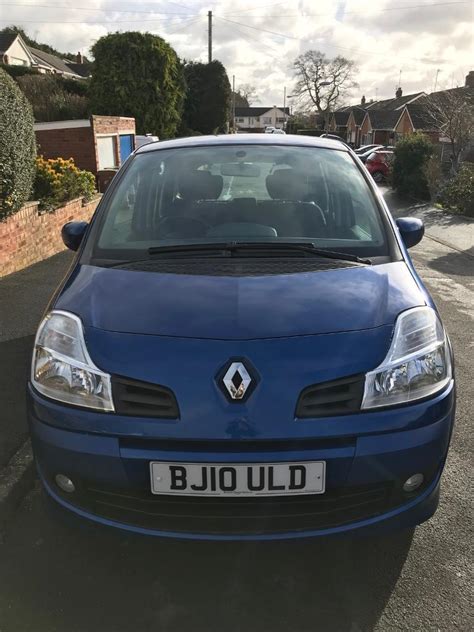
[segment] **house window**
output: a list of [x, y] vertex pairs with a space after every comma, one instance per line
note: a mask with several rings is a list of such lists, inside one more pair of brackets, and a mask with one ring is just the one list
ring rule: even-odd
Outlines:
[[98, 163], [98, 170], [117, 168], [116, 147], [116, 136], [106, 136], [104, 137], [97, 137]]
[[263, 117], [263, 123], [266, 124], [271, 124], [272, 120], [272, 118], [270, 117]]
[[285, 122], [286, 118], [285, 120], [285, 117], [279, 117], [276, 119], [278, 123], [282, 123]]
[[241, 123], [245, 122], [244, 121], [244, 118], [242, 117], [238, 117], [237, 119], [236, 117], [236, 122]]

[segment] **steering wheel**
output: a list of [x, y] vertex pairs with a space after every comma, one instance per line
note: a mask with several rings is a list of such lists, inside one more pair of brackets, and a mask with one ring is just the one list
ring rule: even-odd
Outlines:
[[185, 238], [191, 238], [204, 236], [209, 228], [208, 224], [201, 220], [184, 216], [176, 216], [174, 217], [168, 216], [163, 218], [157, 223], [156, 228], [159, 236], [164, 238], [168, 237]]

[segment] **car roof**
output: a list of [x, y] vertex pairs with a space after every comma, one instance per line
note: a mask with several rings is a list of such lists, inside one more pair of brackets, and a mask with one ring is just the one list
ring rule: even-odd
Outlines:
[[250, 144], [257, 145], [275, 145], [309, 147], [324, 148], [342, 151], [348, 151], [348, 148], [340, 141], [312, 136], [281, 134], [229, 134], [225, 135], [218, 135], [198, 136], [181, 138], [145, 145], [136, 150], [135, 155], [171, 148], [185, 148], [218, 145], [246, 145]]

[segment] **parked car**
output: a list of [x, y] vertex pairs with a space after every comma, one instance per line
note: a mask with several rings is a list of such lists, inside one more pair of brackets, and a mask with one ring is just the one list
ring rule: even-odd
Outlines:
[[369, 155], [365, 163], [367, 169], [377, 183], [384, 181], [388, 177], [392, 160], [394, 155], [393, 151], [383, 150], [377, 150]]
[[135, 147], [138, 148], [142, 146], [151, 143], [160, 141], [158, 136], [149, 134], [144, 134], [146, 135], [136, 135], [135, 140]]
[[264, 131], [266, 132], [264, 133], [273, 133], [273, 132], [275, 129], [275, 127], [273, 126], [266, 126]]
[[434, 514], [454, 420], [455, 393], [451, 346], [437, 310], [406, 252], [423, 238], [423, 222], [414, 218], [393, 219], [372, 179], [346, 147], [321, 138], [248, 134], [183, 138], [146, 145], [137, 151], [115, 177], [90, 223], [70, 221], [62, 230], [64, 244], [77, 253], [73, 265], [53, 297], [36, 335], [28, 393], [28, 415], [38, 472], [48, 499], [80, 517], [137, 533], [171, 537], [222, 540], [296, 538], [353, 532], [369, 534], [413, 527]]
[[271, 133], [276, 134], [286, 134], [286, 132], [282, 129], [278, 128], [274, 128]]
[[383, 146], [375, 146], [377, 147], [373, 148], [367, 150], [363, 152], [358, 152], [357, 155], [360, 160], [364, 163], [366, 162], [369, 156], [371, 156], [374, 151], [383, 149]]
[[374, 150], [383, 148], [383, 145], [377, 144], [371, 144], [367, 145], [364, 145], [354, 150], [357, 155], [365, 154], [370, 151], [376, 151]]

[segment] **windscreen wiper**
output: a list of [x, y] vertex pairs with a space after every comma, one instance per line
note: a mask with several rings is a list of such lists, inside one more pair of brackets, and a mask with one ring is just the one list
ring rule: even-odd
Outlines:
[[362, 258], [351, 254], [316, 248], [311, 242], [305, 243], [296, 243], [277, 241], [271, 242], [231, 242], [196, 244], [182, 244], [171, 246], [156, 246], [148, 249], [148, 254], [152, 256], [168, 255], [175, 256], [189, 256], [210, 254], [214, 256], [224, 256], [229, 257], [248, 256], [250, 252], [254, 257], [263, 257], [271, 255], [290, 256], [306, 255], [332, 259], [342, 260], [371, 265], [370, 259]]

